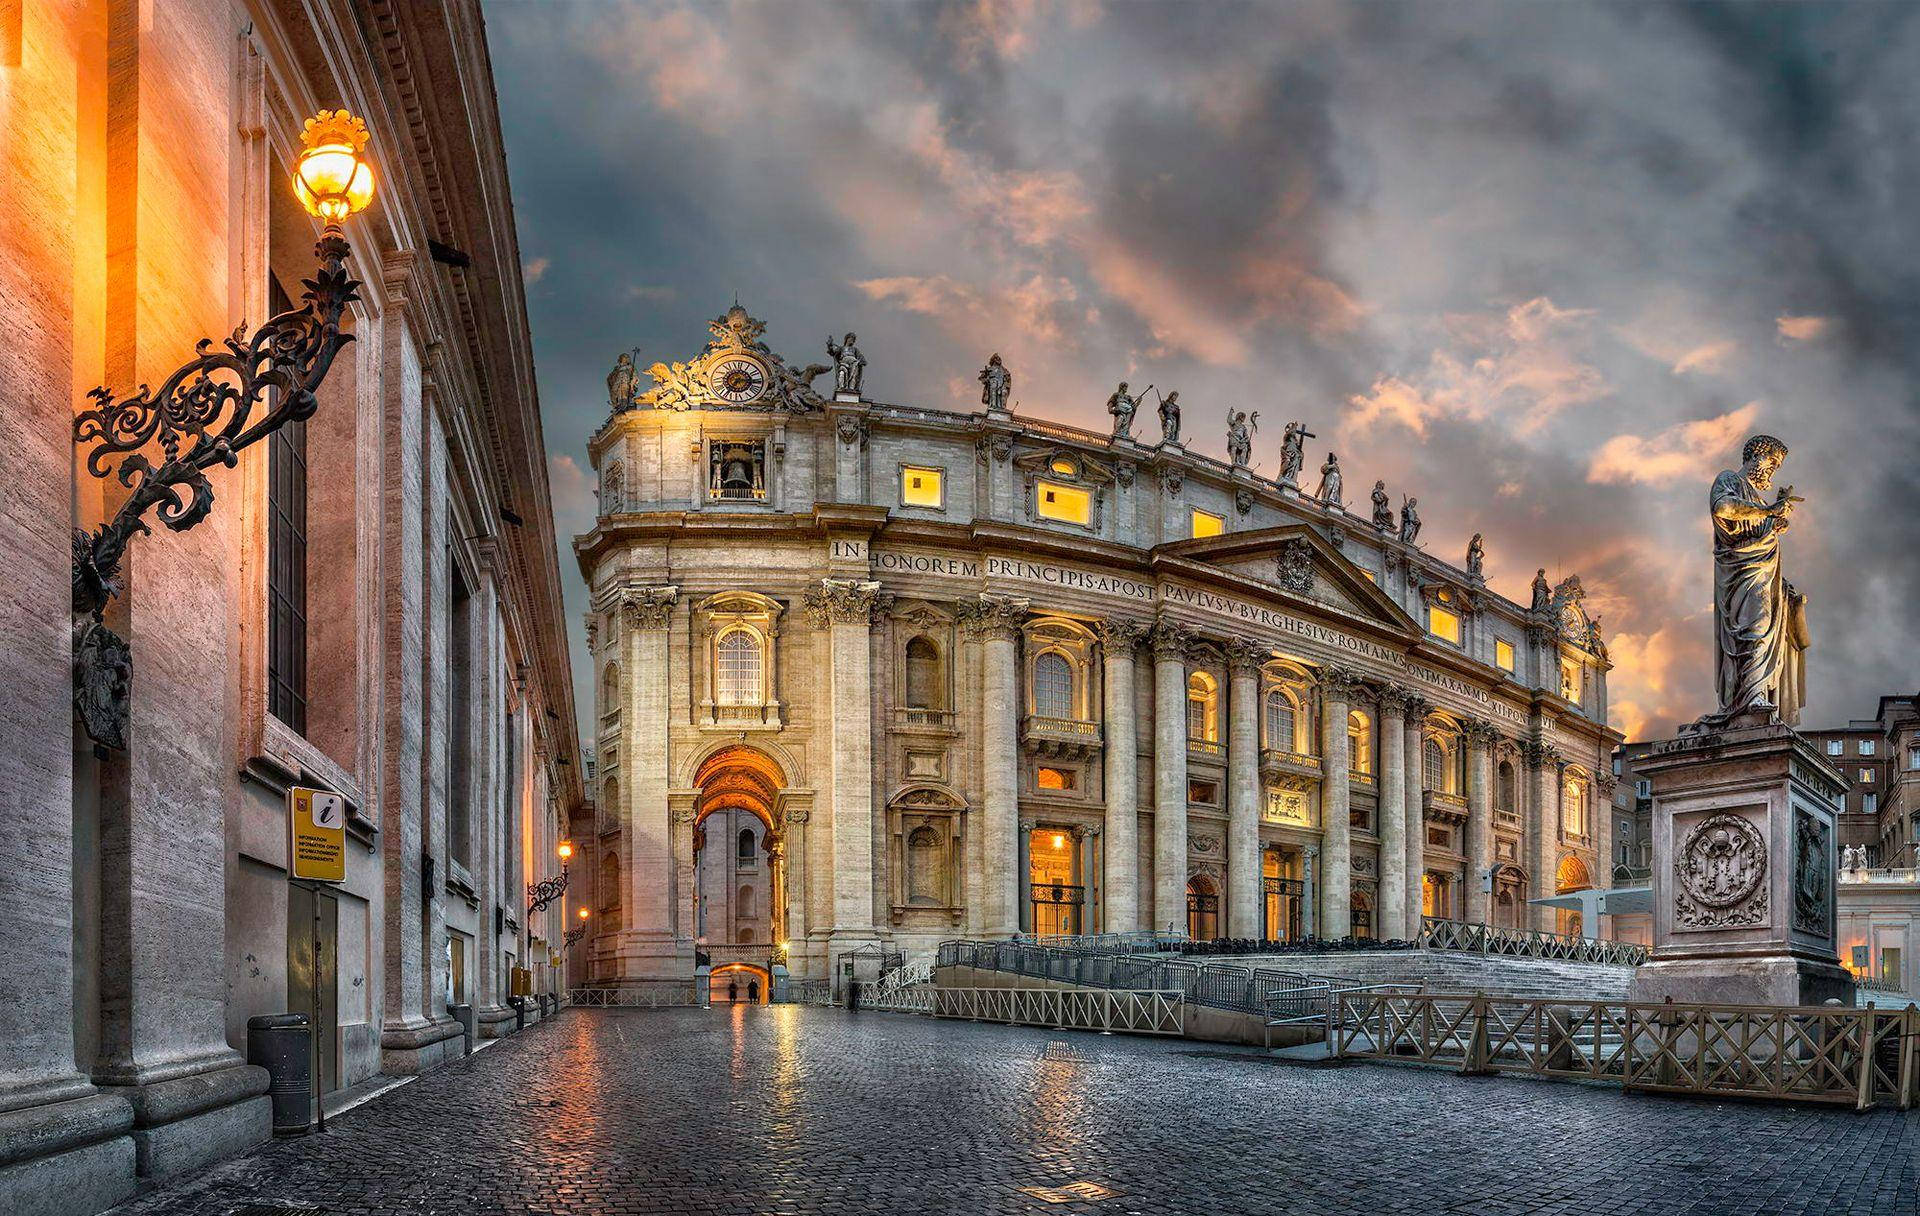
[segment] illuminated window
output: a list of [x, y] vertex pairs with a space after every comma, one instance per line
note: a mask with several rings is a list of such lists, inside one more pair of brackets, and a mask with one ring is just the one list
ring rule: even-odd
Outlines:
[[1561, 665], [1561, 681], [1560, 696], [1571, 702], [1578, 703], [1581, 698], [1582, 675], [1580, 663], [1563, 658]]
[[1033, 678], [1035, 713], [1040, 717], [1071, 719], [1075, 716], [1073, 710], [1073, 679], [1071, 666], [1066, 658], [1057, 652], [1046, 652], [1037, 657], [1033, 666]]
[[1429, 604], [1428, 609], [1428, 629], [1430, 634], [1443, 640], [1458, 645], [1461, 640], [1461, 632], [1460, 617], [1452, 611], [1437, 604]]
[[1077, 772], [1073, 770], [1049, 767], [1040, 767], [1036, 774], [1036, 787], [1042, 790], [1055, 791], [1074, 791], [1077, 787]]
[[1190, 535], [1195, 538], [1216, 536], [1224, 534], [1224, 517], [1197, 509], [1190, 510]]
[[1203, 672], [1195, 672], [1189, 677], [1187, 706], [1189, 739], [1213, 742], [1218, 742], [1218, 709], [1217, 686], [1212, 677]]
[[1377, 584], [1378, 580], [1377, 576], [1373, 571], [1362, 568], [1358, 572], [1370, 582]]
[[1587, 784], [1584, 778], [1570, 771], [1564, 780], [1562, 800], [1562, 823], [1564, 833], [1571, 837], [1584, 837], [1587, 831]]
[[940, 509], [944, 507], [943, 487], [943, 469], [903, 465], [901, 472], [901, 505]]
[[1293, 702], [1282, 690], [1274, 689], [1267, 694], [1265, 706], [1266, 744], [1268, 748], [1297, 753], [1297, 730], [1298, 714]]
[[1090, 491], [1047, 481], [1039, 481], [1036, 490], [1036, 514], [1043, 519], [1057, 520], [1085, 526], [1090, 525], [1092, 500]]
[[1436, 740], [1428, 738], [1423, 745], [1423, 768], [1424, 788], [1438, 792], [1446, 792], [1446, 752]]
[[1862, 784], [1871, 784], [1875, 775], [1871, 768], [1860, 768], [1858, 771], [1858, 781]]
[[1203, 780], [1189, 780], [1188, 801], [1193, 804], [1209, 806], [1218, 805], [1218, 787], [1216, 782]]
[[1515, 671], [1515, 653], [1512, 644], [1504, 640], [1496, 640], [1495, 647], [1495, 658], [1497, 667], [1511, 674]]
[[715, 699], [718, 704], [731, 706], [758, 705], [762, 700], [762, 654], [759, 639], [747, 629], [732, 629], [723, 634], [716, 644]]
[[1370, 717], [1363, 711], [1356, 709], [1350, 711], [1348, 717], [1348, 729], [1349, 767], [1352, 772], [1364, 774], [1372, 773], [1371, 763], [1372, 741]]
[[1065, 457], [1055, 457], [1048, 466], [1052, 472], [1064, 476], [1077, 476], [1079, 471], [1077, 464], [1072, 459]]

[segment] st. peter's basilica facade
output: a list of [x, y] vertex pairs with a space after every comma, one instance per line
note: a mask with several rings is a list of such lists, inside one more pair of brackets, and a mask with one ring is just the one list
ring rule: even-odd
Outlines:
[[[865, 362], [851, 333], [822, 366], [790, 367], [761, 342], [763, 326], [736, 305], [693, 360], [641, 369], [625, 356], [609, 378], [611, 416], [589, 445], [601, 492], [598, 525], [575, 544], [592, 595], [587, 630], [597, 685], [590, 948], [574, 980], [678, 996], [690, 988], [697, 954], [712, 965], [827, 979], [848, 955], [924, 954], [945, 938], [1156, 930], [1239, 938], [1412, 937], [1422, 914], [1542, 930], [1573, 927], [1526, 900], [1605, 882], [1615, 736], [1605, 725], [1607, 657], [1572, 577], [1515, 604], [1484, 585], [1479, 542], [1458, 566], [1420, 548], [1417, 504], [1343, 504], [1338, 475], [1302, 485], [1304, 429], [1288, 428], [1278, 481], [1250, 472], [1245, 419], [1230, 416], [1229, 463], [1184, 448], [1177, 402], [1160, 404], [1160, 441], [1132, 437], [1134, 401], [1120, 386], [1108, 435], [1011, 414], [999, 358], [982, 370], [982, 409], [969, 413], [882, 404], [860, 396]], [[738, 941], [715, 901], [745, 898], [702, 877], [759, 871], [768, 923]], [[709, 848], [729, 851], [727, 867], [699, 864]]]

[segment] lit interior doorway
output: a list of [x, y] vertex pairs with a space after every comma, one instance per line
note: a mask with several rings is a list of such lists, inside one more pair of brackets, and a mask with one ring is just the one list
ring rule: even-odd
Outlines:
[[[1567, 854], [1561, 858], [1556, 871], [1556, 894], [1561, 895], [1591, 889], [1592, 883], [1589, 870], [1582, 860], [1574, 854]], [[1556, 928], [1559, 933], [1574, 936], [1582, 935], [1584, 926], [1581, 912], [1577, 909], [1556, 909]]]
[[[707, 957], [724, 1001], [722, 972], [733, 963], [758, 968], [760, 1000], [767, 998], [767, 973], [787, 935], [785, 843], [778, 806], [785, 779], [781, 769], [767, 755], [751, 747], [729, 746], [702, 762], [694, 778], [699, 791], [695, 803], [690, 859], [693, 872], [692, 911], [696, 948]], [[736, 993], [745, 994], [748, 979], [736, 976]]]
[[1076, 935], [1084, 932], [1083, 919], [1085, 888], [1078, 880], [1078, 854], [1073, 837], [1065, 828], [1039, 827], [1029, 835], [1029, 880], [1032, 932], [1037, 936]]
[[1212, 940], [1219, 937], [1219, 893], [1211, 879], [1203, 875], [1192, 877], [1187, 886], [1188, 936], [1194, 940]]
[[745, 963], [733, 963], [714, 968], [709, 977], [710, 1004], [768, 1004], [771, 999], [771, 978], [768, 969]]
[[1285, 942], [1298, 941], [1305, 937], [1303, 912], [1305, 889], [1301, 876], [1302, 858], [1297, 850], [1270, 848], [1263, 852], [1264, 925], [1263, 935], [1267, 940]]

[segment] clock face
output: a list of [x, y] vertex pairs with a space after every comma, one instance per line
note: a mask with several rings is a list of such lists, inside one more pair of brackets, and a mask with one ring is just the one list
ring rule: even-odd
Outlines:
[[754, 360], [741, 357], [732, 357], [715, 364], [709, 372], [710, 385], [715, 395], [730, 403], [741, 404], [755, 400], [761, 396], [766, 386], [766, 373], [764, 368]]

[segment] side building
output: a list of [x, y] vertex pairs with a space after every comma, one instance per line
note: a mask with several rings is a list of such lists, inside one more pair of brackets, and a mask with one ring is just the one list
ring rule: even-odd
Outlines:
[[[0, 528], [0, 914], [0, 1212], [94, 1212], [130, 1194], [140, 1180], [186, 1171], [270, 1136], [266, 1072], [247, 1060], [249, 1018], [317, 1009], [322, 1089], [426, 1069], [461, 1052], [467, 1040], [450, 1006], [473, 1006], [481, 1036], [513, 1030], [512, 977], [555, 991], [566, 899], [528, 916], [527, 885], [560, 875], [556, 845], [581, 788], [554, 535], [510, 197], [479, 4], [458, 0], [291, 5], [232, 0], [36, 0], [0, 17], [0, 155], [0, 430], [10, 457]], [[74, 423], [96, 384], [127, 397], [194, 359], [196, 347], [299, 307], [322, 230], [295, 199], [289, 179], [307, 115], [343, 106], [366, 118], [376, 191], [372, 207], [346, 221], [347, 272], [363, 283], [342, 324], [353, 333], [319, 388], [314, 413], [206, 469], [212, 510], [177, 532], [158, 511], [131, 541], [103, 622], [129, 646], [131, 678], [75, 687], [75, 638], [98, 627], [78, 607], [77, 538], [116, 514], [130, 487], [85, 466]], [[346, 881], [317, 889], [289, 879], [289, 787], [337, 792], [346, 806]], [[284, 382], [255, 407], [255, 420], [277, 406]], [[124, 705], [124, 739], [104, 725]]]
[[[831, 369], [789, 367], [762, 341], [763, 325], [735, 305], [689, 362], [613, 370], [608, 421], [590, 442], [601, 515], [575, 549], [592, 594], [587, 630], [597, 680], [595, 924], [584, 969], [591, 985], [657, 989], [643, 999], [683, 999], [700, 962], [839, 983], [862, 956], [927, 953], [944, 937], [1166, 930], [1239, 938], [1412, 937], [1423, 914], [1517, 927], [1574, 928], [1565, 912], [1528, 907], [1528, 899], [1607, 883], [1614, 734], [1605, 726], [1607, 658], [1574, 576], [1514, 604], [1485, 586], [1477, 550], [1459, 567], [1419, 547], [1417, 506], [1397, 518], [1382, 487], [1366, 515], [1296, 485], [1304, 436], [1290, 430], [1279, 481], [1252, 473], [1243, 415], [1225, 463], [1188, 451], [1170, 409], [1157, 443], [1011, 415], [994, 391], [998, 360], [982, 371], [985, 410], [969, 414], [871, 401], [857, 391], [864, 365], [850, 336]], [[766, 940], [738, 941], [739, 870], [748, 837], [770, 894]], [[839, 388], [816, 394], [812, 374], [830, 370]]]

